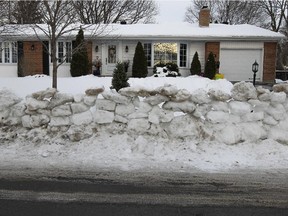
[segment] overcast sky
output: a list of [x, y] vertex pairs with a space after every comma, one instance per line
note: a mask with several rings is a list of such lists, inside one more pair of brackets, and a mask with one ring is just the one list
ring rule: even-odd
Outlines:
[[185, 16], [186, 8], [190, 5], [192, 1], [190, 0], [155, 0], [156, 4], [158, 4], [159, 8], [159, 14], [156, 18], [156, 22], [158, 23], [169, 22], [183, 22]]

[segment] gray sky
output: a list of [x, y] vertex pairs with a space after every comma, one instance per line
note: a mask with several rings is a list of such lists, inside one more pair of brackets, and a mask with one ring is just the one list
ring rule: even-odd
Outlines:
[[156, 18], [156, 22], [158, 23], [169, 22], [183, 22], [186, 10], [186, 8], [190, 5], [192, 1], [190, 0], [155, 0], [156, 4], [158, 4], [159, 8], [159, 14]]

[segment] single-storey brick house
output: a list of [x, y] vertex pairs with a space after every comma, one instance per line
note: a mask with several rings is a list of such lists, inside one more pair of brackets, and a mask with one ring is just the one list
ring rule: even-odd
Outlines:
[[[133, 59], [136, 45], [139, 40], [142, 44], [147, 58], [147, 62], [149, 70], [149, 75], [153, 75], [153, 67], [158, 61], [174, 62], [178, 64], [180, 72], [184, 77], [190, 75], [190, 67], [193, 56], [197, 50], [203, 71], [209, 52], [213, 52], [216, 60], [220, 62], [219, 72], [224, 74], [225, 78], [231, 81], [248, 81], [253, 79], [252, 65], [256, 60], [259, 64], [259, 69], [256, 79], [259, 81], [270, 82], [274, 82], [275, 76], [276, 54], [276, 49], [278, 41], [282, 39], [283, 35], [271, 31], [247, 24], [241, 25], [209, 24], [209, 20], [210, 14], [208, 9], [201, 9], [199, 19], [199, 24], [179, 23], [155, 24], [112, 24], [105, 26], [105, 29], [96, 35], [90, 34], [100, 25], [93, 25], [84, 30], [88, 51], [89, 60], [92, 62], [98, 57], [102, 61], [101, 76], [112, 76], [115, 66], [118, 61], [129, 61], [128, 75], [131, 74]], [[0, 30], [0, 76], [16, 76], [20, 68], [23, 75], [43, 74], [52, 75], [52, 66], [50, 58], [43, 48], [43, 44], [49, 44], [48, 40], [45, 36], [41, 37], [41, 41], [35, 36], [35, 32], [31, 30], [24, 33], [18, 29], [29, 28], [29, 26], [20, 25], [9, 38], [9, 40], [2, 38]], [[58, 57], [69, 55], [71, 51], [72, 43], [78, 32], [76, 31], [59, 39], [58, 43], [57, 52]], [[58, 68], [58, 76], [70, 76], [70, 63], [71, 58], [67, 58], [63, 64]]]

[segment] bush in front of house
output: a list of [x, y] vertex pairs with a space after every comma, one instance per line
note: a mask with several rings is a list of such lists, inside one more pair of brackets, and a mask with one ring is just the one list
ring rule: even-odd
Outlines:
[[125, 67], [124, 63], [120, 62], [119, 61], [116, 65], [116, 68], [114, 70], [112, 80], [112, 88], [116, 90], [118, 92], [121, 88], [128, 87], [129, 87], [128, 79], [127, 77], [127, 73], [125, 71]]
[[181, 76], [181, 74], [179, 72], [179, 68], [177, 64], [172, 62], [165, 63], [161, 62], [160, 62], [155, 65], [154, 66], [153, 70], [154, 74], [154, 77], [172, 77]]
[[[89, 70], [89, 62], [88, 57], [87, 50], [84, 38], [84, 33], [82, 29], [80, 29], [76, 37], [76, 41], [73, 44], [73, 52], [70, 67], [70, 72], [72, 77], [76, 77], [80, 76], [87, 75]], [[69, 58], [67, 55], [66, 58]]]
[[141, 78], [147, 77], [148, 74], [147, 61], [145, 54], [144, 49], [141, 43], [142, 42], [138, 42], [136, 47], [134, 56], [133, 60], [132, 71], [132, 77]]
[[206, 77], [210, 79], [213, 79], [215, 77], [216, 71], [216, 64], [214, 56], [215, 55], [211, 52], [210, 51], [208, 58], [206, 62], [205, 68], [204, 77]]
[[199, 75], [200, 77], [201, 73], [201, 64], [199, 59], [198, 52], [196, 51], [193, 57], [193, 59], [191, 63], [191, 67], [190, 69], [191, 75]]

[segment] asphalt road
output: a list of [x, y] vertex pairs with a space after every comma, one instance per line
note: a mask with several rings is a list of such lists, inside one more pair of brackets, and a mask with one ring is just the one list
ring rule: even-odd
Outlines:
[[288, 172], [246, 172], [225, 174], [207, 173], [167, 173], [137, 172], [133, 173], [116, 171], [111, 172], [103, 171], [90, 172], [76, 171], [67, 172], [63, 170], [41, 171], [29, 170], [14, 172], [7, 170], [1, 170], [0, 177], [0, 216], [13, 215], [29, 216], [36, 215], [125, 215], [164, 215], [217, 216], [240, 215], [283, 216], [288, 215]]

